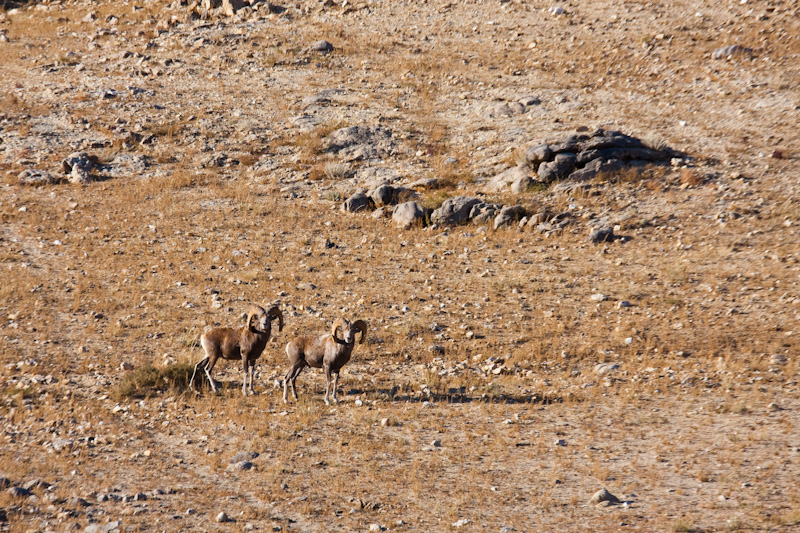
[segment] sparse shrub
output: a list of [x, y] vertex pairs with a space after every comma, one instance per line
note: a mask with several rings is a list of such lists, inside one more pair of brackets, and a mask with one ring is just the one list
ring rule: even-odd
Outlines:
[[135, 397], [144, 397], [172, 389], [183, 390], [187, 388], [194, 366], [189, 362], [170, 365], [160, 369], [153, 366], [147, 366], [131, 371], [124, 376], [114, 392], [114, 396], [119, 400]]
[[695, 169], [687, 168], [683, 168], [680, 173], [679, 180], [682, 185], [692, 186], [696, 186], [701, 185], [703, 181], [702, 177]]
[[347, 163], [337, 162], [329, 162], [324, 165], [324, 173], [327, 178], [333, 180], [337, 180], [345, 178], [350, 175], [350, 167]]
[[342, 193], [338, 191], [325, 191], [320, 195], [321, 199], [336, 202], [340, 202], [344, 200]]

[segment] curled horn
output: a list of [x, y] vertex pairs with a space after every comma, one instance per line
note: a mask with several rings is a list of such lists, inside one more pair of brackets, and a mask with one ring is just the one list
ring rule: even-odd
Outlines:
[[347, 329], [348, 325], [346, 320], [342, 318], [337, 318], [332, 327], [331, 334], [334, 339], [338, 343], [343, 343], [344, 341], [337, 336], [337, 332], [340, 328]]
[[358, 329], [361, 333], [361, 338], [359, 343], [363, 344], [367, 335], [367, 325], [365, 321], [361, 320], [357, 320], [352, 326], [353, 329]]
[[267, 313], [267, 316], [271, 319], [277, 317], [279, 321], [279, 331], [283, 331], [282, 330], [284, 323], [283, 315], [278, 306], [272, 306]]
[[259, 306], [253, 306], [250, 310], [248, 314], [247, 323], [247, 329], [250, 331], [256, 331], [252, 325], [252, 318], [255, 316], [260, 315], [265, 313], [264, 309]]

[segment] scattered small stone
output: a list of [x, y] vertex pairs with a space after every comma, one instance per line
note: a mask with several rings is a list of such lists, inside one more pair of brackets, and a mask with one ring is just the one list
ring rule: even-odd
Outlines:
[[134, 366], [129, 362], [125, 361], [120, 364], [120, 370], [126, 371], [130, 371], [134, 369]]
[[229, 521], [229, 519], [228, 515], [224, 512], [220, 512], [215, 518], [216, 522], [221, 523], [225, 523]]
[[471, 521], [467, 519], [459, 519], [459, 520], [453, 523], [452, 522], [452, 527], [457, 528], [461, 528], [471, 523]]
[[556, 446], [558, 446], [562, 447], [567, 445], [566, 441], [563, 439], [559, 439], [554, 442], [555, 447]]
[[438, 439], [434, 439], [431, 443], [431, 446], [434, 447], [441, 447], [441, 443]]
[[599, 293], [593, 293], [590, 298], [592, 301], [601, 302], [606, 300], [607, 299], [606, 295]]

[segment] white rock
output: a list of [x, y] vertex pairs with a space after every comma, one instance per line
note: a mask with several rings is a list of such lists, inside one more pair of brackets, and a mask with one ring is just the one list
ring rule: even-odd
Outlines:
[[216, 522], [220, 523], [224, 523], [229, 521], [229, 519], [228, 515], [224, 512], [220, 512], [215, 518]]

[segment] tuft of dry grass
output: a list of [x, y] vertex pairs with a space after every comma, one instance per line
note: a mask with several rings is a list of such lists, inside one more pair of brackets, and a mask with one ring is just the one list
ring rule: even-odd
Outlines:
[[169, 365], [161, 368], [147, 366], [130, 371], [121, 379], [114, 392], [114, 397], [118, 400], [133, 398], [144, 398], [168, 391], [172, 393], [181, 392], [188, 388], [194, 365], [188, 362]]

